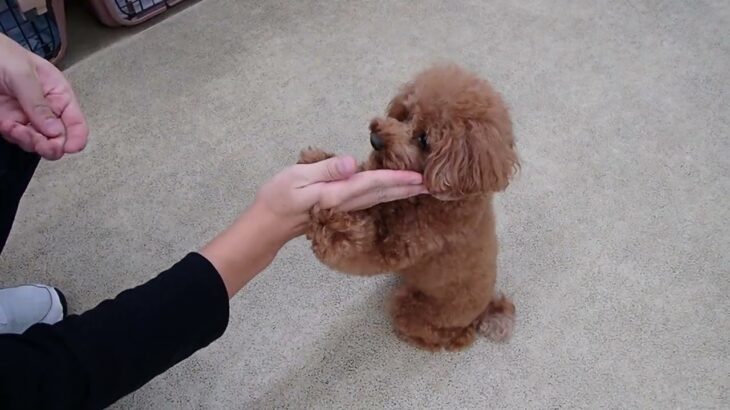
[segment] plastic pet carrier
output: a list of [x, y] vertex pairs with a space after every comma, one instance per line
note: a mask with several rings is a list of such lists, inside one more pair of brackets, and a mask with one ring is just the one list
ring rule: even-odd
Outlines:
[[63, 0], [0, 0], [0, 31], [7, 36], [29, 50], [55, 64], [59, 62], [64, 56], [67, 44], [65, 15]]
[[129, 26], [138, 24], [148, 20], [153, 17], [165, 12], [168, 8], [177, 4], [184, 0], [88, 0], [96, 15], [103, 24], [113, 27], [120, 26]]

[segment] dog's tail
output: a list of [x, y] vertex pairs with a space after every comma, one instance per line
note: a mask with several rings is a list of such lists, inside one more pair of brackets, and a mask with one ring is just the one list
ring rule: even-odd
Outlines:
[[515, 325], [515, 307], [511, 300], [503, 295], [499, 294], [490, 302], [487, 308], [480, 318], [480, 321], [477, 327], [478, 332], [484, 336], [496, 342], [505, 342], [509, 340], [512, 335]]

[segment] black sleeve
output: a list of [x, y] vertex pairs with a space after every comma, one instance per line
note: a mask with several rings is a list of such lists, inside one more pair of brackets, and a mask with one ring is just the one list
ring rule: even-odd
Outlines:
[[192, 253], [169, 269], [143, 285], [120, 293], [115, 299], [104, 301], [93, 309], [80, 315], [70, 316], [55, 325], [35, 325], [21, 335], [0, 335], [0, 409], [27, 408], [103, 408], [136, 389], [221, 336], [227, 327], [229, 311], [227, 292], [221, 278], [212, 264], [199, 254]]

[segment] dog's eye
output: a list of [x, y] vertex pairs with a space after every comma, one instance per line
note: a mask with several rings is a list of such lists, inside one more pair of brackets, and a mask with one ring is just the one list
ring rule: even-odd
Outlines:
[[427, 134], [425, 132], [418, 134], [417, 141], [418, 143], [420, 148], [424, 151], [428, 149], [428, 141]]

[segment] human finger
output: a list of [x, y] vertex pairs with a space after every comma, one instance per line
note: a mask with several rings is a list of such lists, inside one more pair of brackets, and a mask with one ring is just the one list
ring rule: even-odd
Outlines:
[[389, 188], [419, 185], [422, 183], [422, 175], [418, 173], [410, 171], [386, 170], [362, 171], [347, 180], [324, 184], [320, 188], [319, 201], [319, 205], [325, 209], [337, 207], [355, 198], [364, 196], [369, 192], [374, 192]]
[[64, 149], [63, 138], [58, 137], [56, 138], [48, 138], [44, 135], [29, 127], [30, 129], [30, 134], [34, 149], [40, 156], [47, 160], [56, 160], [61, 158], [64, 153]]
[[46, 67], [46, 61], [38, 62], [42, 82], [45, 82], [49, 90], [47, 94], [47, 99], [52, 110], [59, 115], [64, 126], [66, 139], [64, 149], [65, 153], [74, 153], [82, 151], [86, 147], [89, 132], [87, 122], [72, 88], [63, 75], [59, 72], [55, 66]]
[[18, 146], [26, 152], [35, 152], [34, 146], [32, 140], [32, 128], [26, 125], [21, 124], [9, 121], [0, 121], [0, 133], [4, 135], [9, 142]]
[[66, 130], [63, 124], [48, 104], [42, 84], [33, 65], [29, 63], [27, 64], [21, 64], [9, 71], [7, 83], [11, 95], [15, 97], [32, 124], [38, 131], [42, 133], [48, 138], [54, 138], [62, 136]]
[[295, 165], [293, 169], [298, 179], [297, 184], [299, 188], [316, 183], [338, 181], [346, 179], [350, 177], [357, 172], [357, 164], [354, 158], [349, 156], [336, 156], [316, 163]]
[[363, 195], [353, 198], [335, 208], [340, 211], [350, 211], [366, 209], [379, 204], [404, 199], [423, 194], [428, 192], [425, 186], [421, 185], [407, 185], [403, 186], [397, 186], [372, 190]]
[[64, 149], [65, 153], [76, 153], [82, 151], [85, 147], [88, 141], [89, 130], [84, 116], [74, 94], [69, 87], [70, 97], [70, 101], [67, 107], [64, 109], [61, 117], [66, 129], [66, 139]]

